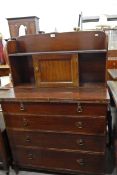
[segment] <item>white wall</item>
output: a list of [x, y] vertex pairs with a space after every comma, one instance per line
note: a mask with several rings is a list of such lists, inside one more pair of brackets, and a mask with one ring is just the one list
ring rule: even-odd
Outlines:
[[117, 0], [1, 0], [0, 3], [0, 8], [1, 6], [0, 13], [0, 31], [3, 35], [4, 38], [9, 38], [9, 31], [7, 22], [6, 18], [14, 17], [33, 16], [38, 16], [40, 19], [40, 30], [42, 30], [46, 32], [51, 32], [55, 31], [55, 27], [58, 32], [67, 31], [72, 31], [75, 26], [76, 28], [78, 21], [78, 16], [81, 11], [83, 12], [83, 16], [86, 16], [106, 14], [110, 15], [117, 14]]

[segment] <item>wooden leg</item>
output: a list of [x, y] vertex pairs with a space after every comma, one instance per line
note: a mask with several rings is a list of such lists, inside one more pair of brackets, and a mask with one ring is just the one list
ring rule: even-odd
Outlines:
[[16, 175], [19, 173], [19, 168], [13, 161], [12, 167], [14, 170]]
[[18, 175], [19, 171], [19, 169], [17, 165], [16, 167], [15, 165], [14, 170], [16, 174], [17, 175]]

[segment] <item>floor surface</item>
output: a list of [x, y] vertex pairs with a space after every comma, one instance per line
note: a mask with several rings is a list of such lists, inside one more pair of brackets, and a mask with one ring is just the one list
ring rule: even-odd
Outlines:
[[[37, 172], [39, 173], [34, 172], [22, 171], [21, 171], [17, 174], [20, 175], [52, 175], [50, 174], [41, 173]], [[108, 175], [117, 175], [117, 173], [116, 169], [115, 169], [112, 174], [105, 174]], [[10, 174], [8, 175], [16, 175], [14, 171], [12, 170], [10, 170]], [[4, 171], [0, 171], [0, 175], [6, 175]], [[51, 174], [54, 175], [56, 174]], [[66, 173], [66, 175], [67, 175], [67, 174]], [[78, 175], [78, 174], [77, 173], [77, 175]]]
[[[40, 173], [38, 172], [39, 173], [31, 172], [27, 172], [29, 171], [25, 172], [27, 171], [21, 171], [17, 174], [20, 175], [50, 175], [50, 174]], [[114, 173], [108, 174], [105, 175], [117, 175], [117, 173], [116, 169], [112, 172]], [[12, 170], [10, 170], [10, 174], [8, 175], [16, 175], [14, 171]], [[5, 171], [0, 171], [0, 175], [7, 175], [3, 172]], [[54, 175], [56, 174], [51, 174], [53, 175]], [[66, 175], [67, 175], [67, 174], [66, 173]], [[78, 174], [77, 173], [77, 175], [78, 175]]]

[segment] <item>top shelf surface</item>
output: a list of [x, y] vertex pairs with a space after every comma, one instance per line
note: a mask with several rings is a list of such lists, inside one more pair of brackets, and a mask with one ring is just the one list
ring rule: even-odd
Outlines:
[[103, 49], [99, 50], [83, 50], [69, 51], [55, 51], [41, 52], [31, 52], [23, 53], [25, 52], [21, 53], [17, 53], [9, 54], [9, 56], [21, 56], [36, 55], [51, 54], [71, 54], [86, 53], [105, 53], [108, 51], [106, 49]]

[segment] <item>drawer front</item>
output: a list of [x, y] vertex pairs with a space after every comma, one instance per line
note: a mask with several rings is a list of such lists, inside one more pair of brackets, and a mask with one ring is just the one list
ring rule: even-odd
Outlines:
[[104, 172], [104, 156], [99, 154], [90, 154], [74, 152], [68, 152], [53, 150], [36, 149], [32, 149], [20, 147], [13, 150], [13, 154], [14, 158], [18, 165], [25, 167], [41, 168], [61, 170], [66, 170], [76, 172], [83, 172], [100, 173]]
[[105, 117], [78, 117], [52, 116], [40, 116], [22, 115], [11, 115], [7, 114], [9, 115], [5, 115], [5, 120], [7, 129], [8, 128], [18, 128], [34, 130], [40, 130], [51, 131], [66, 132], [85, 133], [98, 134], [96, 135], [103, 134], [103, 135], [105, 134], [106, 126], [106, 121]]
[[34, 102], [36, 103], [27, 102], [29, 103], [9, 102], [3, 102], [2, 105], [3, 112], [12, 113], [23, 113], [30, 114], [47, 115], [88, 115], [101, 116], [106, 115], [107, 109], [107, 105], [105, 104], [97, 104], [79, 103], [49, 103], [45, 102], [39, 103]]
[[28, 131], [8, 130], [8, 135], [10, 142], [12, 146], [13, 147], [17, 145], [28, 146], [34, 146], [42, 148], [53, 148], [62, 149], [81, 150], [98, 152], [104, 152], [105, 150], [105, 145], [106, 141], [105, 137], [97, 136], [89, 136], [74, 134], [59, 133], [37, 132]]

